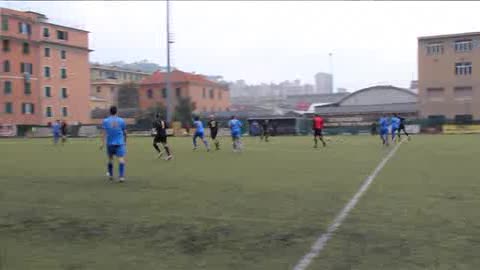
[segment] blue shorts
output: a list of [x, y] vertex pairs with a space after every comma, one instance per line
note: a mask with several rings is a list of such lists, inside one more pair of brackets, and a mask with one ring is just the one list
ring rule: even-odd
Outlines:
[[241, 133], [238, 131], [232, 131], [231, 134], [232, 138], [235, 139], [239, 139], [241, 137]]
[[400, 128], [398, 126], [392, 126], [392, 133], [394, 133]]
[[107, 148], [107, 155], [110, 157], [116, 156], [119, 157], [124, 157], [126, 153], [126, 146], [124, 145], [108, 145]]
[[195, 131], [194, 138], [199, 137], [202, 139], [204, 139], [204, 132], [196, 132]]
[[388, 134], [389, 133], [388, 129], [380, 129], [380, 135], [382, 135], [383, 136]]

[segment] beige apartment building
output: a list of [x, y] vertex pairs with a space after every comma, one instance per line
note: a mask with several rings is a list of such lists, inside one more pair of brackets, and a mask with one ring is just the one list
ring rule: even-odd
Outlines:
[[107, 108], [113, 105], [118, 105], [118, 92], [120, 87], [123, 83], [138, 82], [150, 76], [152, 74], [143, 72], [124, 69], [113, 66], [95, 64], [91, 64], [90, 69], [91, 82], [90, 86], [90, 105], [91, 109], [102, 109]]
[[420, 37], [418, 39], [418, 89], [420, 116], [424, 118], [437, 119], [445, 119], [454, 120], [457, 122], [469, 122], [473, 120], [480, 120], [480, 32]]

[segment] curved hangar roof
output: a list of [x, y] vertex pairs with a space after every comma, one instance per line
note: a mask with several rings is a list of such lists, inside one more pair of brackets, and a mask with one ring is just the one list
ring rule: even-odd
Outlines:
[[315, 112], [323, 114], [357, 113], [384, 112], [417, 112], [417, 94], [407, 89], [390, 86], [375, 86], [359, 90], [343, 98], [337, 102], [331, 104], [318, 106], [315, 107]]

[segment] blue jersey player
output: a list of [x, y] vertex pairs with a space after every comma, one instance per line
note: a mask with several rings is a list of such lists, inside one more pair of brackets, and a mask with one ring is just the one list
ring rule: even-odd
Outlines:
[[110, 109], [110, 116], [103, 120], [102, 144], [101, 149], [103, 149], [106, 143], [108, 160], [108, 169], [107, 174], [110, 180], [113, 180], [113, 159], [115, 156], [118, 158], [119, 166], [119, 182], [121, 183], [125, 181], [125, 166], [126, 144], [126, 126], [125, 121], [121, 118], [117, 116], [117, 109], [114, 105]]
[[395, 140], [396, 134], [400, 126], [400, 120], [397, 116], [393, 115], [390, 119], [391, 125], [391, 134], [392, 142], [396, 141]]
[[388, 136], [389, 130], [389, 123], [388, 119], [385, 115], [381, 115], [383, 116], [379, 119], [380, 135], [383, 145], [384, 145], [388, 146], [389, 144]]
[[61, 136], [61, 127], [60, 122], [61, 121], [57, 120], [52, 124], [52, 132], [55, 146], [57, 144]]
[[233, 144], [233, 150], [234, 152], [239, 151], [241, 151], [242, 147], [241, 140], [240, 142], [241, 137], [241, 133], [242, 123], [234, 116], [232, 116], [228, 123], [228, 125], [231, 131], [231, 133]]
[[198, 116], [197, 115], [194, 119], [194, 123], [195, 133], [193, 137], [193, 143], [194, 149], [192, 150], [196, 150], [198, 148], [197, 143], [197, 138], [201, 138], [208, 152], [209, 151], [210, 151], [209, 145], [207, 140], [205, 139], [204, 134], [204, 128], [203, 124], [200, 120]]

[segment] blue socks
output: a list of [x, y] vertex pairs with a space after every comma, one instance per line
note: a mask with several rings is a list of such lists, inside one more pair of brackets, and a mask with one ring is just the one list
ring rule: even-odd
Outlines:
[[125, 163], [120, 162], [119, 165], [119, 177], [122, 178], [124, 177], [125, 167]]
[[113, 163], [109, 162], [108, 165], [108, 170], [109, 176], [111, 176], [112, 178], [113, 174]]
[[[124, 177], [125, 173], [125, 163], [121, 163], [120, 161], [119, 166], [119, 177], [122, 178]], [[110, 177], [113, 177], [113, 164], [114, 163], [110, 162], [108, 164], [108, 172]]]

